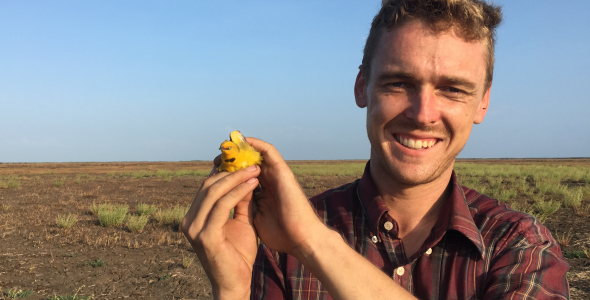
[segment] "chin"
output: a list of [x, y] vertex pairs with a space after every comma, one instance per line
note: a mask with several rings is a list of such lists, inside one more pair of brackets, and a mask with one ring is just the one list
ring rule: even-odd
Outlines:
[[386, 163], [386, 172], [389, 173], [392, 179], [404, 185], [411, 186], [421, 185], [430, 183], [438, 179], [450, 170], [452, 170], [454, 162], [454, 157], [452, 158], [427, 164], [422, 164], [402, 163], [393, 159]]

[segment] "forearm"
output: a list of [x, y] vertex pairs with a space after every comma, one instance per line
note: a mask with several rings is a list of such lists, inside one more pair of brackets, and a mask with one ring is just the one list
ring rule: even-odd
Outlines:
[[296, 256], [323, 284], [334, 299], [416, 299], [408, 292], [348, 245], [337, 232], [327, 229], [321, 236], [317, 243], [298, 250]]

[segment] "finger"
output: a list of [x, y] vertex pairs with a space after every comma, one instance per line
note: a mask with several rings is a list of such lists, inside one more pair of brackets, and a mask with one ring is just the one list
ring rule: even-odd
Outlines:
[[[259, 175], [260, 169], [258, 166], [253, 166], [231, 173], [223, 172], [221, 173], [229, 174], [217, 181], [205, 191], [203, 191], [204, 196], [198, 208], [198, 212], [193, 223], [197, 228], [202, 228], [204, 223], [206, 222], [213, 207], [219, 200], [238, 186], [246, 181]], [[229, 211], [226, 217], [229, 216]]]
[[221, 165], [221, 154], [217, 156], [216, 156], [214, 160], [214, 164], [217, 168], [218, 167]]
[[[252, 191], [258, 186], [258, 179], [254, 177], [240, 184], [218, 200], [212, 209], [206, 224], [207, 229], [221, 229], [229, 219], [228, 218], [230, 211], [234, 208], [248, 196], [251, 196]], [[240, 215], [244, 216], [242, 210], [239, 211]], [[243, 220], [243, 217], [240, 218]]]
[[233, 219], [235, 220], [253, 225], [252, 207], [253, 193], [249, 193], [239, 202], [238, 202], [234, 209], [234, 214]]
[[258, 139], [250, 137], [245, 138], [249, 144], [262, 154], [264, 161], [268, 164], [272, 166], [283, 163], [286, 164], [283, 158], [276, 148], [273, 145]]
[[201, 187], [195, 196], [187, 213], [183, 219], [181, 223], [181, 228], [185, 234], [188, 234], [188, 230], [195, 219], [200, 209], [203, 198], [207, 195], [208, 188], [215, 183], [230, 174], [226, 172], [221, 173], [212, 175], [204, 181]]

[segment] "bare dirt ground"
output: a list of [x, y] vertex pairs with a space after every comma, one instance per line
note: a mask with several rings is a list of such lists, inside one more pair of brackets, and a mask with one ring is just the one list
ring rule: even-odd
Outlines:
[[[133, 234], [123, 227], [102, 227], [88, 209], [94, 203], [128, 204], [132, 214], [137, 203], [155, 204], [162, 209], [177, 205], [188, 206], [205, 177], [183, 176], [169, 180], [157, 177], [142, 178], [111, 176], [114, 174], [146, 170], [154, 172], [158, 170], [211, 170], [211, 162], [147, 162], [135, 163], [0, 164], [0, 178], [17, 175], [20, 187], [0, 189], [0, 288], [4, 293], [8, 289], [32, 290], [34, 294], [27, 299], [45, 299], [58, 295], [94, 296], [94, 299], [211, 299], [211, 287], [197, 259], [189, 266], [183, 265], [183, 260], [197, 257], [178, 228], [159, 224], [152, 217], [142, 232]], [[572, 242], [562, 250], [573, 250], [590, 235], [590, 218], [574, 217], [566, 211], [559, 212], [545, 223], [552, 232], [573, 232]], [[590, 258], [571, 258], [569, 276], [573, 299], [590, 299]], [[327, 189], [355, 180], [355, 176], [304, 176], [299, 178], [308, 197]], [[56, 227], [55, 217], [70, 213], [77, 214], [79, 221], [69, 230]], [[101, 267], [84, 266], [89, 262], [101, 259], [108, 264]], [[590, 160], [574, 160], [565, 164], [590, 166]], [[526, 160], [519, 163], [560, 163], [546, 160], [533, 162]], [[500, 163], [499, 159], [481, 163]], [[62, 181], [64, 185], [56, 186], [56, 181]], [[291, 162], [306, 164], [319, 162]], [[312, 186], [305, 183], [313, 180]], [[507, 163], [518, 163], [511, 159]]]

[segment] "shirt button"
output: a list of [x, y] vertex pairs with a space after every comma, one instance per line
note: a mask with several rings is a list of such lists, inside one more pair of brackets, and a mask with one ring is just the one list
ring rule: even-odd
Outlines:
[[377, 236], [372, 236], [371, 240], [372, 240], [373, 243], [377, 243], [378, 241], [378, 240]]
[[404, 267], [398, 267], [396, 270], [397, 275], [401, 276], [403, 275], [405, 271]]
[[393, 224], [390, 222], [388, 221], [384, 223], [384, 226], [385, 230], [390, 231], [392, 228], [393, 230]]
[[429, 247], [425, 253], [428, 255], [430, 255], [432, 253], [432, 249], [430, 248]]

